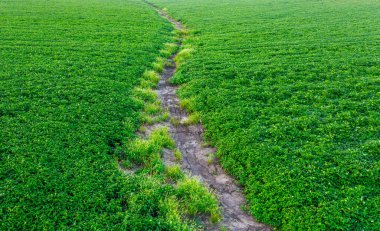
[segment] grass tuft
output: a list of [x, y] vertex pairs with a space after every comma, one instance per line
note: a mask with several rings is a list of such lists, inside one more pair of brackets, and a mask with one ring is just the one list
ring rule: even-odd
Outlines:
[[144, 107], [144, 112], [148, 114], [149, 115], [156, 115], [162, 112], [161, 102], [158, 100], [154, 101], [156, 102], [146, 104]]
[[215, 158], [215, 154], [213, 153], [211, 153], [208, 155], [207, 164], [210, 165], [214, 162]]
[[169, 134], [169, 129], [166, 127], [160, 127], [162, 128], [158, 128], [152, 132], [149, 138], [150, 142], [152, 142], [161, 146], [165, 148], [172, 149], [174, 148], [175, 143], [174, 141]]
[[165, 111], [165, 112], [161, 114], [155, 118], [155, 122], [161, 122], [168, 121], [170, 117], [170, 115], [168, 111]]
[[133, 95], [137, 97], [136, 98], [140, 99], [146, 102], [154, 102], [157, 98], [157, 94], [154, 90], [147, 88], [136, 87], [133, 91]]
[[176, 127], [180, 125], [180, 120], [178, 118], [172, 117], [171, 116], [170, 122]]
[[150, 70], [152, 71], [145, 71], [143, 74], [143, 79], [144, 79], [152, 83], [157, 84], [159, 83], [160, 79], [160, 77], [158, 73], [157, 72]]
[[163, 48], [160, 52], [163, 57], [168, 58], [177, 51], [178, 47], [178, 45], [174, 43], [167, 43], [165, 44], [164, 45], [164, 50]]
[[179, 149], [175, 149], [173, 153], [175, 161], [177, 162], [181, 162], [183, 160], [183, 156], [180, 150]]
[[187, 111], [188, 112], [193, 112], [194, 110], [194, 104], [192, 99], [188, 98], [186, 99], [182, 99], [180, 102], [180, 108]]
[[165, 169], [165, 173], [166, 177], [175, 182], [177, 182], [179, 180], [184, 178], [185, 176], [185, 175], [182, 171], [180, 166], [176, 165], [172, 165], [174, 166], [166, 166]]
[[153, 70], [158, 73], [162, 73], [163, 72], [166, 61], [166, 59], [162, 57], [158, 57], [154, 63], [152, 65]]
[[201, 122], [200, 115], [198, 112], [193, 112], [195, 113], [190, 114], [187, 119], [182, 123], [187, 126], [189, 125], [193, 125]]
[[146, 89], [151, 89], [156, 87], [158, 85], [150, 81], [143, 79], [142, 81], [141, 79], [140, 86], [141, 88]]
[[205, 187], [197, 179], [191, 178], [186, 178], [179, 181], [177, 185], [177, 196], [184, 202], [182, 206], [184, 211], [191, 216], [203, 214], [207, 214], [212, 216], [212, 222], [216, 222], [220, 220], [222, 216], [219, 210], [217, 198]]
[[177, 67], [180, 67], [185, 61], [186, 60], [190, 58], [192, 53], [195, 51], [191, 48], [186, 48], [182, 50], [175, 56], [174, 60], [176, 63]]

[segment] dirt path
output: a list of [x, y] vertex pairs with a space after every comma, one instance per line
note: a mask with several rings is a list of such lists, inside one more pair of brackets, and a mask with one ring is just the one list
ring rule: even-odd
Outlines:
[[[214, 155], [215, 149], [211, 147], [203, 147], [203, 128], [200, 124], [187, 126], [181, 124], [175, 125], [167, 122], [146, 127], [148, 133], [158, 126], [165, 126], [169, 127], [170, 132], [183, 156], [183, 160], [181, 165], [182, 169], [190, 175], [196, 176], [210, 188], [213, 190], [218, 197], [220, 202], [220, 206], [222, 210], [223, 218], [217, 225], [211, 224], [205, 220], [206, 230], [219, 230], [224, 227], [230, 230], [242, 231], [251, 230], [272, 230], [267, 226], [257, 222], [246, 212], [241, 209], [246, 203], [240, 188], [235, 184], [233, 179], [225, 173], [215, 160], [210, 161], [210, 155]], [[177, 121], [185, 121], [189, 115], [179, 107], [179, 100], [176, 94], [177, 87], [169, 83], [168, 79], [173, 76], [176, 71], [176, 67], [173, 59], [177, 55], [175, 54], [166, 61], [172, 64], [165, 67], [159, 83], [157, 92], [162, 103], [162, 107], [169, 112], [171, 118]], [[163, 11], [150, 3], [146, 2], [155, 9], [160, 15], [168, 20], [180, 31], [184, 28], [182, 24], [169, 16]], [[166, 149], [163, 156], [165, 165], [174, 165], [175, 162], [172, 151]]]

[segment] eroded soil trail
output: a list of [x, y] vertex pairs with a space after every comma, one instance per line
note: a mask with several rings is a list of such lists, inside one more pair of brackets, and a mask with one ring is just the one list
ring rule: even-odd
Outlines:
[[[211, 147], [204, 147], [203, 143], [203, 128], [200, 124], [183, 126], [182, 122], [186, 120], [188, 115], [185, 111], [180, 108], [179, 100], [176, 94], [177, 87], [173, 85], [169, 82], [169, 78], [173, 76], [176, 71], [176, 66], [174, 60], [176, 53], [166, 61], [171, 65], [166, 65], [162, 74], [158, 87], [157, 92], [162, 104], [163, 109], [169, 112], [172, 121], [182, 121], [178, 124], [174, 125], [168, 122], [153, 125], [145, 127], [148, 134], [158, 126], [168, 126], [172, 137], [175, 141], [176, 145], [183, 155], [183, 159], [181, 166], [184, 171], [190, 175], [196, 176], [211, 189], [218, 196], [223, 215], [223, 219], [217, 224], [212, 224], [207, 220], [204, 221], [206, 230], [219, 230], [224, 227], [230, 230], [242, 231], [251, 230], [272, 230], [267, 226], [257, 222], [246, 212], [241, 209], [246, 203], [240, 188], [235, 183], [233, 179], [225, 173], [215, 160], [210, 161], [210, 155], [214, 155], [215, 149]], [[179, 31], [184, 28], [181, 23], [170, 17], [165, 12], [153, 5], [147, 2], [151, 6], [163, 17], [170, 21]], [[165, 165], [174, 165], [175, 161], [172, 151], [168, 150], [164, 150], [163, 156]]]

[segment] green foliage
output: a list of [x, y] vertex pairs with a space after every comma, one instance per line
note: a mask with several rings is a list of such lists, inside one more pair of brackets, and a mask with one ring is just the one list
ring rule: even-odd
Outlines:
[[246, 0], [183, 0], [176, 1], [164, 0], [151, 0], [155, 4], [167, 8], [172, 15], [194, 30], [187, 42], [191, 42], [194, 50], [171, 81], [184, 84], [179, 93], [182, 98], [190, 98], [192, 103], [182, 100], [184, 106], [200, 112], [206, 131], [206, 135], [219, 150], [218, 154], [225, 169], [244, 185], [251, 212], [259, 220], [284, 230], [380, 230], [380, 192], [379, 188], [380, 158], [379, 140], [380, 136], [380, 72], [378, 24], [373, 20], [380, 17], [380, 5], [378, 1], [329, 0], [323, 1], [298, 0], [294, 1]]
[[174, 59], [174, 60], [176, 63], [177, 67], [180, 67], [184, 62], [185, 61], [191, 57], [191, 53], [193, 52], [193, 49], [189, 48], [184, 48], [186, 49], [183, 49], [178, 53]]
[[155, 143], [165, 148], [173, 149], [175, 144], [173, 139], [170, 136], [169, 131], [167, 127], [161, 127], [163, 128], [159, 128], [152, 132], [150, 136], [150, 140]]
[[173, 153], [175, 161], [177, 162], [181, 162], [183, 160], [183, 156], [180, 150], [179, 149], [175, 149]]
[[210, 214], [210, 218], [212, 222], [216, 223], [221, 219], [221, 215], [218, 206], [218, 202], [217, 198], [202, 185], [197, 179], [191, 178], [186, 178], [178, 182], [177, 187], [176, 195], [183, 201], [183, 207], [182, 211], [186, 212], [188, 215], [193, 216], [205, 213]]
[[165, 169], [165, 174], [170, 180], [177, 181], [184, 178], [185, 176], [181, 169], [181, 167], [177, 165], [172, 165], [174, 166], [167, 166]]
[[156, 72], [152, 71], [145, 71], [143, 75], [143, 78], [146, 80], [155, 84], [158, 84], [160, 79], [159, 73], [158, 75]]
[[170, 117], [170, 115], [168, 111], [165, 111], [165, 112], [161, 114], [157, 117], [155, 118], [156, 122], [159, 122], [168, 121]]
[[186, 98], [184, 100], [183, 98], [180, 102], [180, 108], [186, 110], [188, 112], [193, 112], [194, 110], [194, 99]]
[[[129, 205], [133, 208], [129, 211], [139, 214], [144, 214], [138, 211], [145, 208], [153, 213], [159, 213], [158, 218], [166, 218], [165, 223], [177, 228], [173, 230], [182, 230], [195, 229], [194, 220], [195, 216], [202, 215], [206, 215], [210, 217], [211, 221], [217, 222], [222, 218], [218, 206], [218, 201], [215, 196], [211, 193], [198, 181], [194, 179], [186, 177], [178, 165], [164, 167], [161, 158], [161, 153], [163, 148], [168, 148], [173, 149], [174, 143], [169, 134], [167, 128], [162, 128], [158, 128], [151, 133], [147, 140], [139, 138], [129, 143], [126, 149], [125, 162], [140, 166], [140, 168], [137, 173], [138, 176], [146, 176], [142, 180], [146, 180], [150, 186], [143, 189], [146, 191], [138, 191], [139, 194], [133, 195]], [[138, 220], [140, 216], [128, 214], [127, 219]], [[133, 229], [138, 229], [139, 225], [133, 224]], [[148, 204], [142, 200], [149, 198]], [[157, 200], [153, 203], [149, 203], [151, 200]]]
[[186, 220], [179, 209], [180, 205], [179, 199], [175, 197], [175, 189], [172, 185], [166, 184], [158, 177], [141, 174], [129, 176], [129, 186], [135, 190], [128, 194], [126, 208], [128, 212], [125, 214], [125, 218], [122, 222], [123, 226], [123, 230], [196, 230], [194, 222]]
[[191, 125], [196, 124], [200, 122], [200, 114], [197, 112], [193, 112], [195, 113], [191, 113], [188, 117], [183, 123], [185, 125]]
[[156, 60], [152, 65], [153, 70], [158, 73], [162, 73], [165, 65], [166, 59], [162, 57], [158, 57], [157, 59], [156, 57]]
[[147, 140], [141, 138], [137, 138], [131, 142], [128, 143], [126, 149], [128, 150], [128, 154], [125, 158], [139, 165], [143, 164], [147, 165], [151, 164], [161, 158], [161, 152], [162, 148], [167, 148], [174, 149], [174, 142], [170, 136], [166, 127], [162, 127], [158, 128], [152, 132]]
[[163, 57], [168, 58], [178, 50], [178, 45], [174, 43], [167, 43], [165, 44], [164, 45], [164, 49], [163, 49], [159, 52], [161, 53]]
[[154, 101], [156, 102], [146, 104], [144, 107], [144, 112], [150, 115], [154, 115], [158, 114], [162, 112], [161, 102], [158, 100]]
[[155, 102], [155, 101], [157, 98], [157, 93], [153, 90], [150, 88], [135, 87], [133, 90], [133, 95], [137, 97], [137, 99], [139, 99], [146, 102]]
[[[176, 230], [176, 225], [157, 215], [157, 209], [167, 187], [143, 176], [124, 176], [118, 169], [114, 156], [118, 147], [134, 136], [134, 132], [139, 126], [139, 115], [135, 112], [143, 109], [143, 104], [131, 98], [133, 88], [158, 55], [163, 43], [170, 41], [172, 27], [145, 4], [138, 0], [84, 1], [61, 0], [57, 1], [30, 0], [26, 1], [0, 1], [0, 54], [0, 230], [132, 230], [137, 228]], [[148, 98], [156, 98], [149, 91]], [[130, 167], [131, 163], [124, 162], [125, 166]]]
[[169, 79], [170, 83], [178, 85], [187, 82], [187, 81], [181, 71], [182, 70], [177, 70], [177, 72]]
[[172, 197], [166, 198], [162, 201], [160, 203], [160, 209], [169, 223], [180, 223], [181, 219], [181, 214], [179, 208], [179, 203], [177, 199], [173, 196]]

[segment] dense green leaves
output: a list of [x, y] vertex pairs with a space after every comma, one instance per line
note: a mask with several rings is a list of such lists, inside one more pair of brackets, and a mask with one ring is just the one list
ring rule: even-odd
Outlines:
[[181, 97], [191, 99], [192, 107], [199, 112], [207, 130], [207, 136], [218, 148], [223, 166], [243, 184], [253, 215], [260, 220], [281, 229], [380, 230], [380, 188], [379, 184], [380, 168], [380, 62], [379, 31], [380, 5], [378, 1], [312, 1], [224, 0], [220, 1], [206, 0], [152, 0], [161, 7], [166, 7], [170, 13], [193, 29], [193, 39], [188, 41], [194, 48], [191, 58], [181, 66], [181, 71], [172, 81], [178, 83], [187, 83], [180, 90]]
[[72, 228], [76, 229], [111, 230], [124, 229], [140, 222], [150, 220], [152, 228], [161, 223], [169, 231], [171, 225], [140, 208], [142, 220], [131, 219], [131, 214], [136, 208], [128, 205], [134, 195], [143, 197], [146, 190], [152, 190], [156, 196], [149, 199], [157, 206], [150, 208], [157, 213], [158, 198], [165, 188], [142, 176], [124, 177], [118, 169], [114, 154], [115, 148], [128, 140], [139, 125], [136, 110], [141, 110], [143, 106], [131, 99], [131, 88], [139, 82], [140, 77], [155, 59], [164, 43], [168, 41], [172, 27], [145, 4], [137, 0], [87, 1], [72, 1], [68, 0], [54, 1], [31, 0], [27, 1], [0, 1], [0, 8], [0, 177], [0, 230], [39, 229], [51, 230]]

